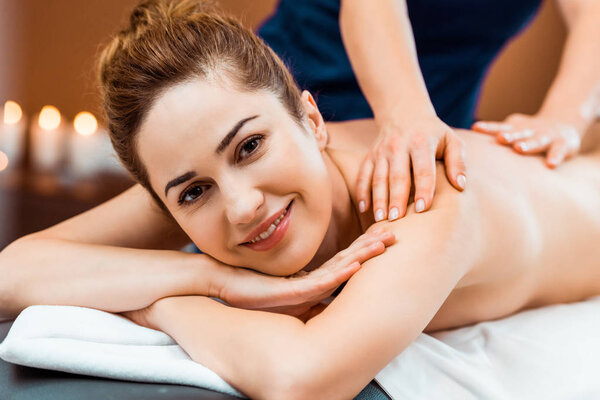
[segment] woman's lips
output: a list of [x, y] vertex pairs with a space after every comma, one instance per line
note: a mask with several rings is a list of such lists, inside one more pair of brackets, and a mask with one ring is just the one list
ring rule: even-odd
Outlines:
[[276, 227], [272, 234], [266, 239], [260, 240], [254, 243], [244, 243], [243, 246], [246, 246], [256, 251], [266, 251], [271, 249], [277, 245], [283, 238], [288, 229], [290, 221], [293, 205], [292, 207], [293, 201], [287, 206], [287, 211], [285, 215], [280, 222]]

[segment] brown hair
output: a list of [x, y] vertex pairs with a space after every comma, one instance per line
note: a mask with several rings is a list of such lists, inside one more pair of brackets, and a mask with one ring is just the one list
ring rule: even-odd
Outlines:
[[287, 68], [272, 50], [250, 30], [246, 28], [237, 20], [217, 11], [212, 2], [193, 0], [146, 0], [139, 3], [131, 13], [128, 28], [119, 32], [103, 50], [99, 60], [99, 77], [108, 126], [112, 144], [121, 161], [137, 182], [147, 189], [163, 211], [167, 211], [166, 207], [150, 185], [146, 169], [136, 152], [136, 137], [143, 120], [155, 100], [169, 87], [193, 76], [204, 78], [214, 73], [227, 78], [240, 90], [268, 90], [276, 95], [296, 122], [301, 123], [303, 115], [298, 88]]

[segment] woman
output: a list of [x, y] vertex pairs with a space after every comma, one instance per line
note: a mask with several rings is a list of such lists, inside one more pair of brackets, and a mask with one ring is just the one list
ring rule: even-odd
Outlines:
[[[206, 12], [196, 2], [148, 2], [135, 8], [129, 30], [121, 32], [104, 53], [101, 73], [111, 137], [120, 157], [149, 195], [143, 196], [138, 186], [97, 209], [9, 246], [2, 254], [1, 266], [14, 287], [0, 292], [16, 308], [34, 299], [55, 305], [60, 297], [90, 302], [88, 293], [108, 311], [142, 310], [125, 313], [136, 322], [168, 333], [197, 361], [205, 365], [252, 398], [350, 398], [422, 331], [431, 331], [502, 317], [528, 307], [580, 300], [600, 292], [596, 244], [600, 238], [600, 148], [550, 173], [539, 158], [516, 158], [507, 148], [493, 146], [491, 137], [459, 132], [469, 150], [467, 162], [474, 166], [470, 190], [460, 193], [442, 179], [436, 185], [438, 200], [429, 213], [417, 216], [411, 210], [403, 220], [375, 222], [371, 216], [359, 213], [353, 190], [358, 172], [356, 160], [365, 154], [376, 134], [372, 121], [356, 121], [326, 126], [309, 92], [300, 94], [288, 72], [270, 50], [235, 21]], [[186, 236], [222, 264], [247, 267], [267, 274], [286, 275], [313, 268], [333, 258], [334, 262], [354, 257], [365, 262], [328, 307], [311, 307], [303, 321], [290, 315], [229, 307], [204, 296], [172, 296], [187, 278], [187, 294], [204, 284], [204, 295], [226, 295], [230, 285], [221, 281], [216, 292], [192, 275], [190, 265], [169, 275], [164, 265], [174, 264], [175, 252], [133, 250], [141, 244], [169, 247]], [[43, 260], [51, 272], [63, 270], [64, 287], [53, 281], [53, 292], [41, 290], [44, 282], [30, 274], [36, 284], [27, 283], [17, 268]], [[398, 237], [380, 235], [374, 249], [363, 234], [382, 228]], [[171, 216], [161, 220], [148, 201], [150, 197]], [[145, 286], [137, 286], [118, 276], [119, 268], [127, 278], [138, 274]], [[73, 279], [65, 279], [84, 258], [88, 262]], [[148, 277], [141, 262], [161, 274]], [[104, 288], [92, 282], [95, 276], [103, 280]], [[553, 235], [560, 225], [561, 237]], [[35, 246], [44, 246], [45, 256]], [[567, 246], [565, 236], [575, 244]]]

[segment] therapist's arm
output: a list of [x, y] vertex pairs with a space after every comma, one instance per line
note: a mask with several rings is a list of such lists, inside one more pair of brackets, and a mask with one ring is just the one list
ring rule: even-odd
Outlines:
[[600, 0], [556, 0], [569, 29], [558, 72], [547, 94], [539, 111], [534, 115], [513, 114], [500, 124], [486, 121], [476, 123], [473, 128], [479, 131], [496, 135], [499, 142], [503, 144], [510, 144], [517, 151], [524, 154], [546, 153], [546, 161], [549, 167], [555, 167], [566, 159], [578, 153], [582, 139], [593, 121], [599, 117], [600, 109]]
[[411, 184], [411, 164], [414, 172], [415, 188], [415, 206], [417, 212], [428, 210], [432, 204], [436, 179], [435, 160], [444, 158], [447, 178], [456, 189], [463, 190], [466, 184], [466, 168], [464, 164], [464, 144], [451, 128], [438, 118], [429, 97], [419, 65], [405, 0], [341, 0], [340, 29], [347, 53], [361, 89], [373, 111], [379, 134], [375, 144], [362, 163], [357, 184], [357, 196], [359, 203], [364, 202], [364, 210], [372, 206], [376, 222], [384, 218], [394, 219], [405, 215]]
[[[230, 308], [205, 297], [173, 297], [161, 300], [146, 310], [143, 324], [165, 332], [175, 339], [194, 360], [210, 368], [235, 387], [253, 399], [351, 399], [386, 365], [413, 341], [424, 329], [455, 286], [478, 259], [481, 250], [479, 233], [474, 224], [465, 224], [467, 214], [476, 214], [476, 207], [463, 203], [444, 211], [440, 209], [420, 216], [413, 216], [384, 225], [398, 236], [398, 242], [387, 248], [383, 254], [369, 260], [349, 281], [344, 289], [326, 309], [306, 323], [288, 316]], [[436, 226], [434, 238], [431, 234], [432, 226]]]

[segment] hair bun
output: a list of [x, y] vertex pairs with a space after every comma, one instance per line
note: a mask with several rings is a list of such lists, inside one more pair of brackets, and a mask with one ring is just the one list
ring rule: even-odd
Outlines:
[[204, 14], [215, 10], [215, 0], [145, 0], [136, 5], [132, 11], [130, 17], [130, 29], [135, 32], [154, 26], [169, 24], [177, 21], [194, 19], [199, 14]]

